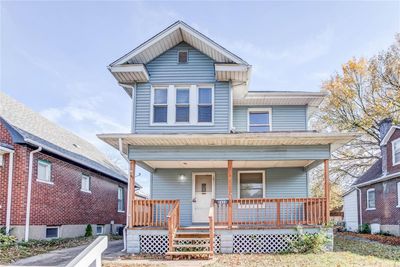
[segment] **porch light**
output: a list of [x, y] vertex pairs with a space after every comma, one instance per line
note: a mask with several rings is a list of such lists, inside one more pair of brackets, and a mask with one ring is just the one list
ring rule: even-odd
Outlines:
[[186, 179], [186, 178], [184, 174], [180, 174], [179, 179], [182, 181]]

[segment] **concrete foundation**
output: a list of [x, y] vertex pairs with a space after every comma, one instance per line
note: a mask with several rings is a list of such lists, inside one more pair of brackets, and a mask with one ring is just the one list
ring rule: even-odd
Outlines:
[[[87, 224], [81, 224], [77, 225], [63, 225], [59, 226], [59, 238], [72, 238], [82, 236], [84, 237]], [[46, 239], [46, 231], [47, 225], [31, 225], [29, 228], [29, 239], [37, 240]], [[17, 237], [19, 241], [24, 239], [25, 231], [25, 226], [19, 225], [12, 225], [11, 228], [10, 234]], [[109, 224], [105, 224], [107, 225], [103, 225], [103, 234], [118, 234], [118, 228], [123, 226], [115, 224], [113, 225]], [[93, 234], [96, 235], [96, 229], [97, 225], [92, 223]]]
[[382, 232], [387, 232], [391, 234], [396, 236], [400, 236], [400, 225], [381, 225], [380, 228]]

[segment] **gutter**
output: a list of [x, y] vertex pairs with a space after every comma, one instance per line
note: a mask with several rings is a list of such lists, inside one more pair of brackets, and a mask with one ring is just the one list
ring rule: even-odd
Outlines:
[[362, 225], [362, 203], [361, 198], [362, 196], [361, 189], [356, 186], [355, 185], [355, 189], [359, 192], [359, 223], [360, 221], [359, 225]]
[[6, 149], [9, 154], [9, 161], [8, 176], [7, 195], [6, 214], [6, 227], [5, 232], [6, 230], [6, 235], [9, 235], [10, 231], [11, 219], [11, 214], [12, 194], [12, 188], [13, 176], [14, 156], [14, 150], [8, 149]]
[[356, 185], [356, 188], [362, 186], [370, 185], [376, 183], [388, 180], [394, 178], [398, 176], [400, 176], [400, 172], [396, 172], [388, 175], [382, 176], [378, 178], [362, 183]]
[[36, 150], [31, 151], [29, 155], [28, 184], [27, 199], [25, 227], [25, 233], [24, 240], [26, 243], [29, 239], [29, 235], [30, 217], [31, 195], [32, 187], [32, 180], [33, 170], [32, 172], [33, 166], [33, 154], [41, 151], [43, 147], [39, 146]]

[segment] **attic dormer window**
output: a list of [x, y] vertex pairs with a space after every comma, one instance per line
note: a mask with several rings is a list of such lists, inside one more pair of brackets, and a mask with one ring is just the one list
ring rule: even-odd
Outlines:
[[181, 64], [188, 63], [188, 51], [186, 50], [179, 50], [178, 53], [178, 63]]
[[393, 165], [395, 165], [400, 164], [400, 138], [395, 140], [392, 143], [392, 157]]

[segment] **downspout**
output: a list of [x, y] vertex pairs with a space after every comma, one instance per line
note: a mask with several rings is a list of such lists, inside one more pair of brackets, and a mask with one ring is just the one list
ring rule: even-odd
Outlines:
[[359, 192], [359, 221], [360, 221], [359, 225], [362, 225], [362, 202], [361, 198], [362, 194], [361, 189], [360, 189], [357, 187], [354, 188]]
[[27, 197], [26, 216], [25, 231], [25, 235], [24, 239], [26, 243], [29, 239], [29, 234], [30, 218], [30, 214], [31, 196], [32, 184], [32, 180], [33, 170], [32, 172], [33, 166], [33, 154], [41, 151], [43, 147], [39, 146], [38, 149], [31, 151], [29, 155], [29, 161], [28, 180], [28, 188]]
[[14, 151], [10, 151], [9, 154], [9, 161], [8, 180], [7, 197], [6, 216], [6, 235], [9, 235], [11, 222], [11, 211], [12, 193], [13, 171]]

